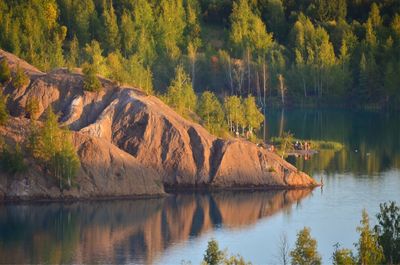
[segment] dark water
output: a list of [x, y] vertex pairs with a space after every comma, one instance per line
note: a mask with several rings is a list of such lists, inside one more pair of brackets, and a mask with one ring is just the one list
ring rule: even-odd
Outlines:
[[395, 200], [400, 204], [400, 115], [344, 111], [294, 111], [276, 111], [268, 113], [268, 136], [278, 136], [281, 132], [290, 130], [296, 137], [339, 141], [346, 146], [340, 152], [326, 151], [315, 156], [310, 160], [294, 159], [290, 161], [317, 179], [324, 178], [324, 189], [292, 191], [258, 192], [222, 192], [210, 194], [180, 194], [158, 199], [65, 203], [52, 203], [12, 204], [0, 205], [0, 263], [85, 263], [180, 264], [183, 259], [199, 265], [209, 238], [216, 238], [222, 248], [228, 248], [230, 253], [239, 253], [254, 264], [276, 264], [279, 238], [285, 232], [292, 247], [297, 231], [305, 226], [309, 226], [318, 241], [318, 248], [323, 257], [324, 264], [331, 263], [330, 257], [335, 243], [340, 242], [342, 246], [352, 248], [358, 237], [356, 230], [363, 208], [367, 209], [373, 222], [380, 202]]

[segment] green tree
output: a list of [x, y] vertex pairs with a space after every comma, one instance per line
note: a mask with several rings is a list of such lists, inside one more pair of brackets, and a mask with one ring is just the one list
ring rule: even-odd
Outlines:
[[0, 125], [2, 126], [6, 124], [8, 120], [9, 116], [9, 115], [6, 103], [7, 99], [7, 96], [4, 95], [1, 89], [0, 92]]
[[252, 133], [254, 129], [256, 129], [260, 128], [261, 124], [264, 120], [264, 116], [263, 115], [258, 108], [256, 104], [255, 99], [253, 96], [249, 96], [243, 100], [243, 105], [244, 115], [247, 127], [249, 132]]
[[380, 204], [380, 211], [377, 215], [378, 224], [375, 226], [374, 230], [378, 237], [378, 241], [383, 250], [386, 262], [393, 264], [400, 264], [400, 209], [395, 202], [391, 201], [392, 202]]
[[197, 102], [197, 98], [191, 85], [191, 82], [189, 77], [185, 72], [182, 65], [178, 65], [175, 72], [176, 72], [175, 77], [171, 82], [170, 86], [168, 87], [166, 96], [167, 102], [170, 106], [174, 108], [179, 114], [184, 114], [186, 110], [194, 110]]
[[96, 74], [95, 68], [91, 65], [86, 64], [83, 68], [84, 79], [83, 82], [83, 89], [87, 91], [93, 92], [97, 92], [101, 90], [102, 88], [101, 82], [100, 81]]
[[223, 252], [219, 248], [218, 243], [216, 240], [212, 239], [208, 242], [208, 245], [206, 251], [204, 255], [203, 261], [208, 265], [217, 265], [221, 263], [224, 259], [225, 256]]
[[117, 19], [113, 6], [112, 1], [107, 0], [104, 5], [103, 8], [102, 20], [103, 24], [103, 41], [105, 49], [107, 52], [111, 52], [119, 50], [120, 46], [120, 39], [119, 28], [117, 23]]
[[24, 157], [19, 144], [17, 142], [13, 150], [9, 150], [11, 149], [10, 147], [3, 144], [2, 149], [0, 153], [0, 164], [3, 170], [4, 170], [8, 173], [13, 174], [22, 173], [27, 171], [27, 166], [24, 161]]
[[69, 49], [67, 57], [67, 66], [70, 68], [76, 67], [80, 65], [79, 42], [75, 34], [73, 38], [69, 43]]
[[224, 113], [220, 102], [215, 94], [206, 90], [202, 94], [198, 103], [197, 112], [202, 119], [205, 123], [206, 127], [212, 132], [210, 133], [216, 133], [220, 129], [223, 124], [224, 118]]
[[361, 234], [358, 242], [356, 245], [358, 252], [358, 264], [364, 265], [375, 264], [382, 264], [384, 257], [383, 251], [381, 246], [379, 245], [378, 238], [377, 234], [373, 232], [371, 228], [370, 229], [369, 218], [367, 212], [363, 209], [362, 215], [361, 226], [357, 227], [357, 231]]
[[138, 55], [134, 54], [135, 55], [130, 56], [126, 64], [125, 63], [126, 70], [128, 74], [128, 82], [132, 85], [138, 87], [142, 89], [148, 94], [152, 94], [153, 92], [153, 76], [151, 71], [149, 67], [145, 68], [141, 62], [140, 58]]
[[18, 89], [21, 88], [29, 83], [29, 78], [25, 73], [23, 69], [18, 65], [15, 73], [12, 79], [12, 83], [14, 87]]
[[239, 133], [239, 125], [243, 123], [244, 118], [244, 112], [241, 99], [237, 96], [229, 96], [224, 99], [224, 105], [225, 115], [227, 119], [228, 125], [231, 132], [235, 132], [237, 136]]
[[91, 66], [95, 74], [99, 74], [107, 77], [108, 71], [106, 60], [103, 56], [103, 51], [100, 46], [100, 43], [94, 40], [92, 40], [90, 44], [86, 44], [85, 48], [84, 48], [86, 59], [86, 60]]
[[137, 32], [135, 32], [135, 25], [131, 16], [125, 9], [121, 17], [121, 31], [120, 29], [121, 35], [121, 41], [122, 51], [125, 57], [128, 57], [128, 55], [131, 55], [134, 47]]
[[0, 62], [0, 84], [7, 82], [11, 79], [11, 72], [6, 59], [1, 59]]
[[296, 240], [295, 247], [290, 253], [292, 260], [292, 265], [317, 265], [322, 264], [321, 260], [321, 256], [319, 254], [317, 250], [317, 241], [311, 237], [309, 228], [305, 227], [297, 234], [297, 238]]
[[128, 74], [125, 69], [124, 65], [126, 65], [126, 62], [118, 50], [117, 52], [113, 52], [108, 54], [107, 59], [107, 65], [108, 69], [107, 73], [108, 73], [107, 77], [117, 82], [118, 84], [126, 82], [128, 79]]
[[26, 107], [25, 110], [26, 112], [29, 116], [29, 118], [35, 120], [39, 118], [39, 100], [35, 97], [29, 97], [29, 98], [26, 103]]
[[335, 245], [335, 249], [332, 255], [332, 257], [333, 265], [355, 265], [357, 264], [356, 259], [353, 255], [352, 251], [348, 249], [343, 248], [339, 248], [340, 245], [338, 243], [336, 244]]

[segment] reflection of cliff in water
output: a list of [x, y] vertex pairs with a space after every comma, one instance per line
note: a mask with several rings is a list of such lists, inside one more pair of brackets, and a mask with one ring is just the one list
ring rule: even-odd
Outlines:
[[152, 263], [153, 259], [171, 244], [184, 241], [220, 226], [228, 227], [234, 229], [253, 224], [261, 218], [266, 217], [285, 209], [290, 210], [292, 204], [297, 202], [309, 194], [310, 190], [292, 190], [290, 191], [253, 192], [223, 192], [211, 194], [181, 194], [159, 199], [111, 201], [107, 202], [89, 202], [38, 204], [27, 205], [23, 204], [15, 205], [7, 205], [0, 208], [0, 263], [124, 263], [129, 262]]

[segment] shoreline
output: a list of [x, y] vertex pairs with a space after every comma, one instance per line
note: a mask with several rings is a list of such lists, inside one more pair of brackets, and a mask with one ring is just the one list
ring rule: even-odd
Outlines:
[[263, 192], [278, 191], [301, 190], [311, 190], [323, 186], [323, 184], [319, 183], [311, 186], [293, 186], [271, 185], [253, 185], [227, 187], [223, 187], [203, 185], [198, 186], [188, 185], [176, 187], [172, 187], [168, 185], [164, 185], [165, 189], [165, 193], [161, 194], [135, 195], [107, 196], [76, 197], [67, 196], [65, 197], [51, 198], [43, 196], [21, 197], [15, 196], [9, 197], [5, 196], [0, 200], [0, 204], [38, 203], [50, 203], [54, 202], [61, 203], [87, 202], [98, 201], [132, 200], [142, 200], [164, 198], [173, 195], [191, 193], [204, 193], [227, 192], [231, 191], [252, 192], [258, 192], [265, 191]]

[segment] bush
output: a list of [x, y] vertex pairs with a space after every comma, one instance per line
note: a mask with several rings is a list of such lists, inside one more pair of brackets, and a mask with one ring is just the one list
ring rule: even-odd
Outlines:
[[99, 80], [93, 67], [89, 65], [87, 65], [83, 67], [84, 79], [83, 89], [87, 91], [93, 92], [97, 92], [101, 90], [102, 86], [100, 80]]
[[2, 91], [0, 89], [0, 125], [5, 125], [8, 119], [9, 115], [6, 104], [6, 101], [7, 97], [3, 95]]
[[0, 62], [0, 83], [4, 83], [9, 81], [11, 78], [11, 72], [7, 62], [6, 59], [2, 59]]
[[12, 79], [12, 83], [15, 88], [21, 88], [29, 83], [29, 79], [27, 75], [25, 73], [20, 67], [18, 64], [16, 71], [16, 72], [13, 78]]
[[26, 172], [27, 168], [26, 164], [25, 164], [23, 155], [20, 147], [17, 143], [14, 150], [10, 150], [10, 146], [3, 146], [0, 156], [0, 158], [1, 168], [5, 171], [11, 174], [21, 173]]
[[34, 119], [35, 120], [38, 118], [39, 114], [39, 101], [37, 98], [33, 97], [34, 98], [29, 98], [26, 104], [26, 106], [25, 110], [29, 116], [30, 119]]

